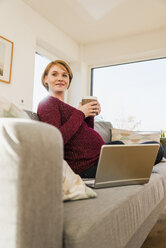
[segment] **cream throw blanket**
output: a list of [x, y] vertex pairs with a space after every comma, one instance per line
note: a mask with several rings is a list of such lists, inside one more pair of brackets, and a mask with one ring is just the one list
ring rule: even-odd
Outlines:
[[79, 175], [76, 175], [64, 159], [63, 164], [63, 199], [64, 201], [69, 200], [74, 200], [90, 198], [95, 197], [97, 196], [96, 192], [90, 188], [85, 185], [85, 184]]

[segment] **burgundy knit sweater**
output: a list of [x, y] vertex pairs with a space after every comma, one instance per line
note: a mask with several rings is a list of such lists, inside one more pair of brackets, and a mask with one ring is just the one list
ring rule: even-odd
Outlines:
[[92, 117], [85, 118], [85, 116], [83, 112], [69, 105], [54, 97], [48, 96], [40, 102], [38, 108], [37, 112], [41, 121], [48, 123], [58, 128], [61, 132], [63, 137], [64, 145], [64, 158], [68, 163], [71, 167], [75, 173], [80, 173], [94, 165], [97, 160], [98, 160], [101, 148], [101, 146], [105, 143], [100, 135], [93, 129], [94, 125], [94, 118]]

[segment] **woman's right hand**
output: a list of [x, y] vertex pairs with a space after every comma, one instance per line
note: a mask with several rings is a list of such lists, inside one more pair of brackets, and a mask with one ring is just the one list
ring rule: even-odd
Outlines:
[[78, 108], [78, 109], [84, 113], [85, 117], [93, 116], [91, 117], [98, 115], [98, 114], [100, 110], [100, 106], [97, 101], [94, 101], [90, 102], [86, 104], [85, 103], [83, 106], [81, 102]]

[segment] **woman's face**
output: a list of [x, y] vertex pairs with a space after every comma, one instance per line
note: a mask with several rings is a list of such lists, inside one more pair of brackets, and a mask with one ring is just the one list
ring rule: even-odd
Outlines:
[[47, 83], [49, 88], [49, 92], [53, 93], [64, 93], [65, 91], [69, 86], [69, 75], [65, 68], [66, 67], [64, 67], [60, 65], [53, 65], [50, 69], [47, 76], [45, 76], [45, 83]]

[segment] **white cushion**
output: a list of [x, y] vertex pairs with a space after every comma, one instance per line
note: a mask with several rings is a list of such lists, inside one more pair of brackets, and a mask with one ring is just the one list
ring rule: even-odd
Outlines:
[[18, 106], [11, 102], [5, 98], [1, 96], [0, 97], [0, 117], [6, 117], [23, 118], [30, 119], [28, 115]]
[[79, 175], [75, 174], [66, 161], [63, 161], [63, 199], [64, 201], [69, 200], [74, 200], [90, 198], [96, 197], [96, 192], [91, 189], [92, 188], [87, 187]]

